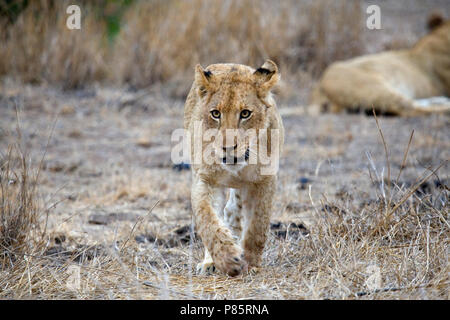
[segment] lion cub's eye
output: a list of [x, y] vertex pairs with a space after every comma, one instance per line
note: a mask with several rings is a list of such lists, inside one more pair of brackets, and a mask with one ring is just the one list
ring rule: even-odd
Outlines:
[[241, 111], [240, 116], [241, 119], [245, 119], [249, 118], [252, 112], [249, 110], [245, 109]]
[[211, 112], [211, 116], [215, 119], [220, 119], [221, 114], [220, 111], [216, 110], [212, 110]]

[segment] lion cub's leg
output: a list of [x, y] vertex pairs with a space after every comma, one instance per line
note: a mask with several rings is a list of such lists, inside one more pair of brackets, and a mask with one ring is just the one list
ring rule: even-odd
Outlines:
[[248, 270], [256, 269], [260, 266], [262, 259], [262, 255], [267, 237], [269, 227], [272, 208], [272, 204], [275, 188], [275, 178], [265, 183], [250, 187], [247, 191], [243, 202], [244, 206], [244, 231], [241, 243], [244, 250], [244, 257], [248, 264]]
[[229, 229], [224, 225], [214, 207], [215, 197], [215, 190], [207, 183], [195, 175], [193, 178], [193, 185], [191, 194], [192, 200], [192, 204], [196, 227], [199, 234], [206, 249], [212, 258], [215, 267], [221, 271], [231, 276], [236, 276], [246, 269], [246, 263], [242, 258], [242, 248], [235, 243]]
[[243, 210], [241, 191], [237, 189], [230, 189], [229, 199], [224, 209], [224, 222], [232, 232], [233, 236], [236, 240], [240, 240], [242, 231], [241, 221], [242, 219], [242, 208]]
[[[223, 220], [223, 214], [225, 205], [227, 200], [226, 196], [227, 196], [225, 188], [212, 188], [212, 198], [211, 204], [216, 214]], [[207, 248], [205, 246], [205, 252], [203, 261], [197, 265], [197, 273], [204, 274], [210, 274], [214, 273], [216, 269], [212, 258]]]

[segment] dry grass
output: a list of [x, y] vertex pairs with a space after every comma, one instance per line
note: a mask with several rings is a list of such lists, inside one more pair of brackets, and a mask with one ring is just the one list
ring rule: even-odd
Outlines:
[[78, 32], [73, 32], [66, 27], [66, 15], [65, 11], [70, 2], [64, 1], [51, 2], [43, 0], [31, 2], [17, 18], [16, 22], [10, 23], [4, 16], [0, 21], [1, 30], [0, 37], [2, 44], [0, 51], [0, 74], [15, 77], [25, 82], [46, 82], [60, 85], [65, 88], [73, 88], [81, 86], [86, 82], [104, 79], [106, 72], [106, 67], [104, 63], [105, 52], [104, 41], [105, 26], [97, 20], [92, 8], [88, 5], [83, 6], [86, 16], [83, 20], [83, 29]]
[[0, 245], [2, 253], [0, 257], [1, 265], [5, 268], [6, 266], [14, 264], [17, 260], [23, 258], [19, 255], [26, 253], [31, 249], [39, 230], [38, 221], [40, 209], [37, 203], [35, 190], [36, 186], [36, 181], [30, 172], [28, 160], [17, 145], [7, 147], [6, 154], [2, 155], [0, 163]]
[[[331, 203], [323, 199], [315, 205], [317, 222], [311, 229], [308, 237], [299, 240], [289, 237], [283, 241], [271, 235], [264, 258], [264, 267], [258, 274], [232, 278], [221, 275], [209, 276], [197, 276], [192, 271], [195, 265], [201, 258], [201, 245], [197, 242], [187, 246], [168, 248], [154, 244], [141, 245], [127, 239], [132, 239], [141, 226], [137, 223], [137, 229], [122, 226], [117, 236], [117, 245], [107, 247], [96, 244], [57, 251], [40, 255], [25, 255], [26, 260], [16, 261], [13, 266], [2, 270], [3, 275], [1, 283], [3, 297], [12, 298], [32, 297], [66, 299], [133, 299], [178, 298], [229, 299], [236, 298], [259, 299], [354, 299], [358, 298], [381, 299], [448, 299], [448, 211], [430, 202], [430, 196], [422, 197], [416, 195], [390, 215], [386, 214], [387, 210], [383, 199], [376, 203], [360, 206], [343, 199], [340, 203]], [[399, 187], [397, 192], [400, 197], [409, 193], [409, 189]], [[435, 197], [445, 198], [445, 191]], [[78, 274], [80, 278], [70, 278]]]
[[297, 1], [285, 1], [281, 2], [244, 0], [210, 1], [193, 0], [185, 1], [176, 0], [158, 1], [137, 1], [130, 6], [122, 9], [121, 29], [114, 42], [108, 42], [107, 25], [100, 12], [104, 14], [117, 9], [112, 1], [98, 6], [81, 3], [83, 18], [81, 31], [71, 31], [65, 27], [67, 1], [59, 1], [49, 5], [49, 1], [32, 1], [13, 23], [4, 17], [2, 23], [0, 58], [0, 75], [6, 75], [28, 82], [46, 82], [72, 88], [90, 84], [96, 81], [106, 81], [140, 87], [161, 83], [165, 84], [172, 95], [181, 96], [186, 94], [191, 80], [193, 67], [198, 63], [206, 65], [219, 62], [232, 62], [258, 66], [268, 57], [279, 63], [287, 83], [287, 89], [298, 86], [298, 81], [315, 77], [331, 62], [360, 54], [364, 50], [360, 38], [362, 13], [359, 1], [334, 1], [330, 0], [306, 1], [299, 6]]
[[[125, 18], [126, 24], [123, 31], [119, 36], [115, 58], [117, 69], [117, 78], [137, 86], [148, 85], [158, 81], [183, 80], [183, 88], [189, 87], [193, 65], [199, 62], [205, 65], [222, 61], [254, 65], [269, 57], [280, 64], [281, 68], [286, 71], [287, 77], [292, 76], [302, 70], [318, 75], [330, 62], [360, 53], [361, 44], [359, 37], [361, 13], [359, 2], [346, 2], [316, 1], [299, 6], [293, 1], [277, 3], [267, 1], [263, 4], [251, 0], [239, 1], [159, 1], [151, 3], [137, 3], [137, 10], [131, 10]], [[181, 21], [184, 23], [170, 23], [170, 21]]]
[[[121, 254], [123, 249], [129, 249], [123, 245], [120, 251], [115, 247], [109, 248], [93, 245], [75, 245], [71, 247], [60, 247], [61, 243], [66, 241], [65, 235], [46, 233], [47, 221], [49, 212], [55, 204], [45, 208], [39, 200], [39, 175], [42, 168], [42, 159], [38, 164], [38, 168], [29, 169], [32, 163], [23, 149], [21, 132], [18, 128], [17, 133], [18, 139], [17, 143], [8, 146], [5, 154], [1, 154], [0, 163], [0, 297], [10, 299], [18, 299], [39, 297], [49, 299], [124, 298], [137, 297], [145, 297], [149, 292], [143, 294], [139, 290], [139, 283], [130, 272], [128, 265], [131, 261], [123, 261], [122, 257], [128, 259], [128, 255]], [[78, 283], [80, 278], [87, 279], [88, 284], [83, 287]], [[128, 287], [132, 281], [137, 288]], [[131, 231], [128, 238], [133, 235]]]
[[[198, 239], [181, 243], [175, 241], [179, 235], [189, 239], [189, 235], [173, 229], [173, 225], [189, 225], [189, 218], [182, 207], [189, 198], [189, 174], [154, 170], [119, 173], [101, 179], [91, 188], [90, 197], [77, 199], [78, 207], [87, 205], [106, 212], [122, 212], [131, 206], [138, 219], [112, 222], [108, 227], [90, 225], [68, 205], [63, 209], [71, 214], [60, 217], [51, 212], [50, 219], [53, 223], [45, 234], [45, 206], [38, 205], [39, 188], [32, 192], [34, 186], [44, 187], [44, 183], [36, 185], [27, 172], [27, 163], [22, 156], [11, 151], [2, 166], [2, 215], [10, 221], [21, 221], [20, 224], [2, 223], [2, 263], [0, 271], [0, 296], [4, 298], [75, 299], [183, 299], [187, 298], [216, 299], [326, 299], [449, 299], [448, 258], [449, 233], [448, 212], [448, 161], [420, 171], [416, 169], [416, 182], [403, 183], [404, 170], [411, 170], [410, 154], [417, 153], [415, 138], [424, 138], [417, 133], [406, 138], [399, 154], [391, 154], [389, 136], [383, 132], [384, 119], [380, 119], [373, 138], [380, 144], [378, 159], [367, 157], [369, 187], [353, 191], [349, 188], [333, 198], [321, 187], [322, 192], [307, 187], [304, 192], [290, 190], [289, 178], [294, 171], [282, 172], [277, 200], [277, 211], [284, 213], [274, 219], [307, 221], [296, 213], [295, 200], [300, 206], [299, 210], [309, 215], [307, 236], [288, 232], [283, 239], [271, 233], [265, 250], [262, 269], [256, 274], [230, 278], [224, 275], [202, 276], [194, 274], [195, 266], [202, 258], [202, 246]], [[395, 162], [398, 166], [391, 169], [392, 181], [384, 168]], [[383, 167], [377, 160], [384, 159], [383, 150], [390, 153]], [[45, 175], [58, 175], [49, 171]], [[334, 132], [331, 125], [329, 135]]]
[[[35, 172], [29, 168], [30, 164], [29, 160], [23, 152], [20, 143], [8, 146], [5, 154], [1, 153], [0, 164], [0, 270], [0, 285], [2, 289], [6, 289], [26, 280], [24, 276], [28, 267], [28, 255], [33, 254], [41, 248], [43, 239], [40, 218], [43, 211], [37, 199], [37, 184], [38, 172]], [[15, 277], [21, 275], [20, 279]]]

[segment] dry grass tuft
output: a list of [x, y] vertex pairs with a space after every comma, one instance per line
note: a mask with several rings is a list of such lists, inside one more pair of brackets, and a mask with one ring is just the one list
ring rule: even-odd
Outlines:
[[6, 153], [0, 160], [0, 246], [1, 250], [0, 261], [2, 268], [6, 268], [18, 260], [22, 259], [22, 255], [28, 253], [39, 240], [40, 231], [39, 218], [41, 211], [36, 198], [36, 179], [37, 175], [33, 176], [30, 170], [28, 161], [18, 145], [13, 145], [8, 148]]
[[[423, 299], [427, 293], [418, 289], [431, 288], [431, 297], [448, 298], [448, 281], [447, 249], [449, 242], [449, 231], [447, 207], [448, 192], [443, 188], [437, 190], [435, 194], [422, 196], [416, 193], [418, 185], [407, 188], [397, 185], [391, 206], [387, 207], [388, 201], [381, 196], [378, 201], [360, 204], [344, 199], [330, 203], [325, 199], [321, 202], [322, 210], [317, 216], [318, 220], [311, 233], [312, 238], [305, 243], [304, 251], [313, 259], [308, 265], [315, 265], [314, 273], [321, 273], [324, 287], [320, 288], [321, 296], [328, 293], [332, 298], [355, 298], [361, 296], [369, 296], [376, 299], [382, 298], [403, 297]], [[302, 270], [304, 279], [311, 278], [311, 274], [305, 274], [306, 270]]]

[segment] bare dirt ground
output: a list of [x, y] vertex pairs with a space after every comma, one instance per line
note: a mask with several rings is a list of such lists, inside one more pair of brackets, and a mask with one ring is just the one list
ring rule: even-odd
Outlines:
[[[19, 86], [5, 84], [0, 92], [0, 149], [3, 154], [8, 144], [19, 141], [36, 167], [45, 152], [39, 184], [40, 201], [43, 208], [50, 208], [41, 220], [46, 224], [47, 244], [38, 256], [40, 266], [33, 277], [3, 288], [3, 297], [68, 298], [258, 298], [276, 299], [329, 298], [422, 299], [427, 298], [448, 299], [448, 203], [449, 167], [448, 162], [408, 196], [409, 189], [450, 157], [450, 117], [443, 115], [415, 118], [379, 117], [379, 122], [387, 145], [390, 165], [388, 170], [383, 143], [374, 117], [361, 114], [307, 116], [301, 110], [279, 106], [286, 130], [286, 144], [281, 164], [270, 238], [265, 251], [262, 270], [256, 274], [233, 278], [218, 274], [211, 276], [195, 275], [195, 266], [202, 258], [202, 246], [197, 238], [190, 239], [189, 228], [191, 221], [190, 194], [190, 170], [173, 164], [170, 159], [172, 130], [183, 127], [183, 101], [168, 99], [158, 91], [132, 91], [121, 88], [96, 87], [85, 90], [64, 91], [42, 86]], [[74, 264], [80, 276], [77, 288], [67, 286]], [[387, 220], [389, 204], [397, 204], [407, 196], [406, 200], [396, 209], [393, 220]], [[397, 179], [412, 130], [414, 134], [399, 180]], [[378, 229], [374, 228], [381, 221], [386, 224]]]

